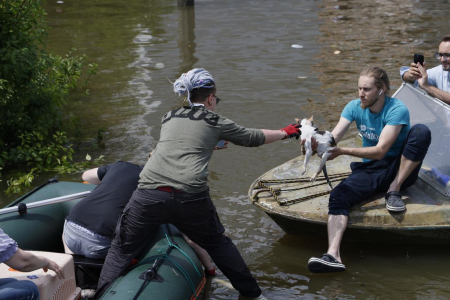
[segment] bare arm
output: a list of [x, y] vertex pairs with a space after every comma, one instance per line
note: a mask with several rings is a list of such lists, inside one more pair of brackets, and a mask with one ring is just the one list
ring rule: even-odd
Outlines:
[[419, 64], [417, 68], [421, 74], [421, 78], [419, 79], [418, 80], [419, 86], [431, 96], [437, 98], [445, 103], [450, 105], [450, 93], [441, 90], [434, 86], [429, 85], [428, 80], [428, 75], [425, 68], [423, 67]]
[[333, 128], [332, 134], [336, 142], [336, 144], [340, 141], [348, 130], [351, 124], [351, 122], [346, 119], [342, 117], [341, 117], [338, 123], [334, 129]]
[[411, 65], [410, 69], [405, 73], [404, 73], [402, 78], [404, 81], [412, 84], [422, 76], [420, 71], [418, 68], [418, 64], [415, 64], [414, 61]]
[[265, 144], [268, 144], [276, 141], [281, 140], [286, 136], [286, 133], [284, 131], [278, 130], [270, 130], [262, 129], [263, 134], [264, 132], [265, 138]]
[[18, 248], [15, 254], [9, 259], [4, 262], [6, 265], [19, 271], [28, 272], [36, 270], [42, 267], [46, 273], [48, 269], [53, 270], [58, 276], [61, 279], [65, 278], [63, 272], [61, 269], [55, 262], [48, 259], [40, 256], [36, 256], [31, 253]]
[[372, 147], [356, 148], [342, 148], [336, 147], [335, 149], [331, 150], [332, 154], [328, 160], [334, 159], [336, 157], [340, 155], [348, 155], [361, 158], [372, 159], [379, 160], [383, 158], [393, 144], [397, 138], [400, 132], [403, 125], [386, 125], [383, 129], [380, 135], [377, 145]]
[[100, 184], [101, 180], [98, 177], [98, 172], [97, 174], [98, 168], [94, 168], [96, 169], [91, 169], [84, 172], [82, 176], [82, 179], [87, 182], [91, 184], [96, 184], [96, 185]]
[[450, 105], [450, 93], [443, 91], [433, 86], [427, 84], [420, 87], [429, 94], [429, 95], [438, 99], [449, 105]]
[[210, 270], [214, 269], [214, 267], [206, 250], [202, 248], [191, 240], [184, 234], [180, 232], [185, 241], [188, 243], [195, 252], [200, 260], [205, 269], [209, 271]]

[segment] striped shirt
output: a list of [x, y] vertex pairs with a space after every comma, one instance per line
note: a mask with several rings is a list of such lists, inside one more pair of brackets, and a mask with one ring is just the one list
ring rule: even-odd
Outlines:
[[18, 248], [17, 243], [6, 234], [5, 234], [1, 228], [0, 229], [0, 263], [2, 263], [7, 260], [11, 258], [16, 252]]

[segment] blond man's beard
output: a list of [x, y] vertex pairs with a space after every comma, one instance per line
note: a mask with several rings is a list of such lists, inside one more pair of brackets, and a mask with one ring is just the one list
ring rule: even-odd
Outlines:
[[375, 99], [370, 102], [366, 104], [363, 104], [362, 100], [360, 106], [363, 109], [369, 108], [373, 106], [378, 100], [378, 95]]

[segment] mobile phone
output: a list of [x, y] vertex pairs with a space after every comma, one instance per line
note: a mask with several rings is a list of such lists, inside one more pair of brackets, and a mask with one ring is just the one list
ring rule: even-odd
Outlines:
[[414, 54], [414, 63], [417, 63], [415, 64], [420, 63], [423, 67], [424, 60], [424, 56], [420, 54]]
[[220, 140], [216, 145], [217, 148], [224, 148], [225, 142], [225, 140]]

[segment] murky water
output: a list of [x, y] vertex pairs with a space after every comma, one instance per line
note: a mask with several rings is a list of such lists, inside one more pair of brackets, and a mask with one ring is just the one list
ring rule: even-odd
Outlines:
[[[216, 111], [246, 127], [276, 129], [284, 127], [295, 119], [313, 115], [317, 125], [323, 129], [333, 129], [346, 102], [357, 97], [356, 86], [359, 72], [365, 65], [378, 65], [389, 72], [392, 92], [400, 86], [399, 67], [410, 63], [414, 53], [423, 53], [429, 67], [438, 65], [431, 55], [436, 51], [441, 36], [448, 33], [448, 10], [450, 6], [447, 0], [315, 1], [220, 1], [196, 0], [194, 8], [178, 8], [176, 0], [142, 0], [132, 1], [110, 0], [48, 0], [46, 7], [50, 24], [48, 50], [62, 55], [74, 46], [80, 54], [87, 53], [87, 61], [99, 64], [99, 73], [91, 79], [88, 96], [81, 89], [74, 94], [65, 112], [68, 120], [77, 124], [81, 142], [77, 146], [79, 160], [88, 153], [94, 158], [104, 153], [107, 163], [122, 159], [142, 164], [158, 141], [161, 116], [181, 104], [168, 83], [193, 67], [204, 67], [212, 73], [217, 82], [217, 95], [223, 99]], [[247, 198], [247, 191], [252, 181], [268, 170], [300, 154], [298, 144], [278, 142], [258, 148], [249, 149], [231, 145], [227, 150], [215, 152], [210, 167], [210, 187], [222, 221], [269, 299], [450, 299], [450, 259], [445, 247], [392, 246], [344, 243], [341, 253], [349, 271], [341, 274], [313, 275], [306, 268], [308, 257], [320, 255], [326, 250], [327, 241], [322, 237], [287, 235], [262, 212], [252, 205]], [[237, 299], [238, 293], [214, 281], [205, 299]], [[79, 181], [80, 174], [61, 176], [62, 180]], [[98, 130], [104, 130], [104, 144], [97, 144]]]

